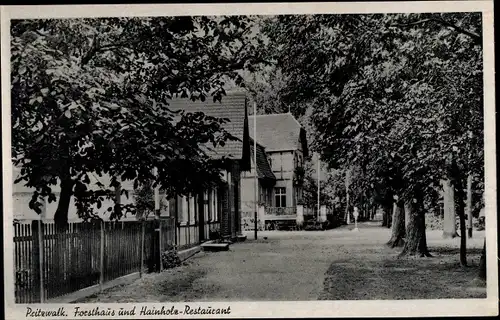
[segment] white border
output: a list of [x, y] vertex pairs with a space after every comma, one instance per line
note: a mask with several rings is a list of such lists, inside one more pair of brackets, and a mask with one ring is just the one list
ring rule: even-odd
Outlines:
[[[189, 303], [193, 307], [198, 306], [226, 307], [230, 304], [232, 312], [228, 317], [323, 317], [432, 316], [498, 315], [498, 275], [496, 254], [497, 250], [496, 181], [494, 49], [493, 22], [493, 1], [428, 1], [424, 2], [315, 3], [190, 4], [134, 5], [9, 6], [1, 8], [2, 99], [3, 139], [2, 147], [3, 165], [4, 252], [6, 257], [13, 257], [12, 238], [12, 184], [10, 114], [10, 48], [9, 41], [10, 19], [74, 17], [139, 16], [177, 15], [228, 15], [243, 14], [247, 15], [280, 14], [343, 13], [390, 13], [413, 12], [460, 12], [481, 11], [483, 15], [484, 89], [485, 110], [484, 114], [485, 132], [485, 190], [487, 229], [486, 234], [488, 250], [487, 263], [487, 299], [423, 300], [401, 300], [395, 301], [381, 300], [359, 301], [275, 302], [239, 302]], [[13, 277], [5, 277], [5, 302], [7, 319], [25, 319], [26, 306], [13, 304]], [[4, 263], [5, 274], [13, 274], [13, 263]], [[93, 304], [104, 308], [121, 306], [119, 304]], [[138, 304], [138, 308], [143, 305], [159, 307], [163, 304]], [[180, 309], [184, 308], [183, 302], [168, 305], [174, 305]], [[219, 315], [207, 316], [207, 318], [224, 317]], [[55, 305], [44, 304], [43, 307], [50, 307]], [[69, 311], [74, 305], [66, 305]]]

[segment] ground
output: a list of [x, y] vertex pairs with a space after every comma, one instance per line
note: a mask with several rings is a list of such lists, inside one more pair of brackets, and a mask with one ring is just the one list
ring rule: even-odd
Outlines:
[[160, 274], [148, 274], [131, 284], [113, 288], [77, 302], [93, 303], [98, 302], [165, 302], [196, 301], [321, 300], [413, 299], [459, 298], [486, 298], [486, 287], [474, 281], [477, 271], [485, 232], [476, 232], [473, 239], [468, 239], [468, 268], [460, 268], [458, 250], [459, 238], [443, 240], [440, 231], [428, 231], [427, 236], [432, 258], [397, 258], [399, 249], [390, 249], [384, 245], [390, 236], [390, 229], [381, 228], [379, 222], [366, 222], [360, 225], [359, 232], [352, 231], [352, 225], [326, 231], [275, 231], [259, 232], [259, 240], [253, 240], [253, 233], [249, 233], [247, 242], [233, 244], [228, 252], [202, 252], [185, 262], [183, 266], [165, 271]]

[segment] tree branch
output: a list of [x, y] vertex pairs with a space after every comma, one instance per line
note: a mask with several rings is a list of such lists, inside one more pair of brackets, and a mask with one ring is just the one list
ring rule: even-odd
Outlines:
[[[95, 33], [91, 47], [82, 59], [81, 64], [82, 66], [86, 64], [93, 58], [96, 53], [103, 52], [107, 50], [112, 50], [118, 48], [123, 47], [127, 45], [132, 46], [142, 41], [142, 37], [138, 37], [133, 41], [127, 41], [127, 40], [119, 42], [109, 44], [105, 45], [99, 45], [99, 39]], [[128, 19], [126, 23], [121, 34], [120, 33], [120, 38], [123, 38], [126, 33], [128, 32], [128, 28], [131, 24], [132, 19]]]
[[453, 29], [456, 31], [469, 37], [473, 40], [476, 45], [478, 45], [482, 46], [482, 36], [480, 35], [467, 30], [456, 25], [443, 19], [440, 19], [431, 18], [427, 19], [424, 19], [403, 24], [392, 24], [388, 26], [393, 27], [406, 27], [418, 25], [423, 24], [427, 22], [434, 22], [443, 26], [445, 26]]
[[97, 51], [97, 43], [98, 39], [97, 36], [97, 32], [94, 36], [91, 46], [91, 47], [83, 57], [82, 56], [81, 62], [81, 66], [83, 66], [87, 64], [90, 61]]

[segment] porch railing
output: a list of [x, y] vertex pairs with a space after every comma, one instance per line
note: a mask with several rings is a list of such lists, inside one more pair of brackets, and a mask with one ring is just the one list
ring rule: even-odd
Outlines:
[[316, 216], [316, 211], [318, 211], [314, 208], [305, 207], [304, 206], [303, 211], [304, 216]]
[[274, 215], [278, 216], [285, 215], [296, 215], [296, 207], [269, 207], [265, 209], [266, 215]]

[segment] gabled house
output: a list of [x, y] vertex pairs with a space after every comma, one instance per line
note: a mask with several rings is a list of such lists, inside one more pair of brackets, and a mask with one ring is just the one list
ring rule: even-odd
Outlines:
[[[271, 215], [273, 211], [295, 214], [296, 207], [300, 202], [302, 198], [303, 192], [302, 188], [304, 159], [308, 157], [308, 149], [305, 130], [295, 118], [288, 112], [283, 114], [271, 114], [265, 115], [249, 116], [249, 125], [251, 138], [255, 138], [258, 144], [262, 146], [265, 150], [272, 173], [276, 179], [270, 191], [265, 191], [270, 193], [270, 197], [262, 197], [263, 203], [268, 209], [267, 210]], [[256, 122], [256, 137], [252, 137], [254, 130], [254, 119]], [[244, 193], [249, 192], [244, 188]]]
[[191, 235], [195, 234], [201, 241], [208, 238], [211, 231], [220, 228], [220, 233], [224, 238], [236, 239], [237, 235], [241, 233], [240, 221], [241, 217], [241, 172], [250, 170], [250, 142], [246, 98], [245, 93], [233, 92], [222, 98], [222, 102], [215, 102], [211, 100], [203, 102], [199, 101], [194, 102], [188, 99], [175, 99], [168, 101], [170, 109], [175, 111], [180, 110], [187, 112], [202, 112], [206, 115], [219, 118], [225, 118], [229, 120], [222, 127], [238, 140], [229, 141], [224, 145], [207, 151], [213, 160], [225, 159], [223, 174], [225, 182], [210, 190], [206, 190], [201, 194], [192, 195], [188, 197], [179, 196], [175, 199], [170, 200], [169, 207], [170, 215], [175, 216], [179, 227], [179, 237], [183, 237], [183, 233], [187, 232]]
[[[246, 101], [246, 94], [235, 92], [223, 97], [221, 102], [207, 101], [203, 102], [199, 101], [194, 102], [188, 99], [174, 99], [168, 102], [170, 110], [183, 110], [187, 112], [201, 112], [213, 117], [230, 119], [222, 126], [238, 140], [227, 141], [225, 145], [207, 150], [208, 155], [215, 160], [225, 159], [223, 171], [224, 182], [213, 189], [185, 197], [178, 197], [168, 200], [160, 197], [160, 202], [165, 205], [160, 205], [160, 216], [168, 216], [175, 217], [176, 223], [176, 242], [179, 246], [196, 244], [209, 239], [210, 233], [216, 231], [225, 237], [235, 239], [240, 232], [241, 200], [241, 172], [250, 169], [250, 142]], [[52, 221], [57, 207], [57, 202], [46, 203], [42, 217], [28, 207], [29, 201], [34, 190], [25, 187], [21, 184], [13, 184], [14, 219], [25, 220], [45, 219]], [[130, 198], [122, 195], [119, 201], [123, 204], [134, 202], [134, 190], [132, 181], [121, 181], [121, 188], [129, 192]], [[110, 179], [107, 175], [100, 177], [91, 174], [91, 188], [97, 188], [98, 182], [109, 185]], [[82, 220], [78, 218], [73, 198], [70, 204], [68, 216], [69, 222], [78, 222]], [[96, 209], [97, 214], [104, 219], [109, 216], [105, 209], [113, 205], [113, 200], [107, 200], [100, 209]], [[19, 173], [19, 168], [14, 168], [13, 175], [15, 179]], [[121, 220], [136, 220], [135, 216], [128, 216]], [[53, 189], [57, 197], [60, 189], [56, 185]]]
[[246, 215], [253, 216], [249, 213], [255, 212], [255, 173], [257, 173], [258, 193], [258, 204], [270, 205], [272, 202], [273, 189], [276, 183], [276, 177], [272, 170], [268, 156], [264, 147], [257, 143], [257, 152], [256, 156], [257, 164], [254, 163], [254, 140], [250, 138], [251, 142], [250, 146], [252, 155], [251, 160], [251, 167], [250, 171], [242, 173], [242, 190], [243, 190], [241, 199], [242, 207], [242, 211], [248, 214]]

